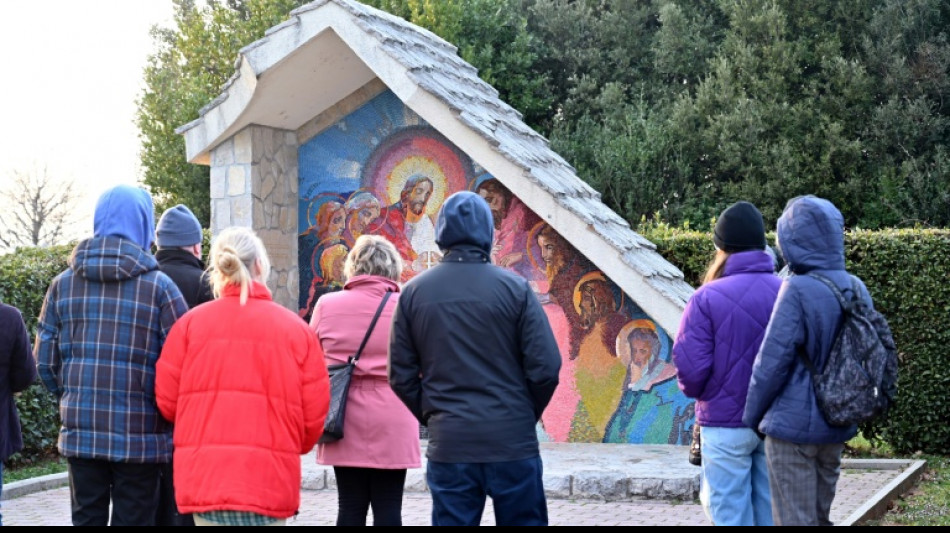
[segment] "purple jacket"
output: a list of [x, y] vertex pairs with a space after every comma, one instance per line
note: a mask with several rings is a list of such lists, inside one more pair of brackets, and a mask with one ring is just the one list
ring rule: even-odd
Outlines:
[[696, 399], [696, 421], [701, 426], [724, 427], [745, 427], [742, 420], [753, 364], [768, 324], [781, 282], [780, 278], [773, 273], [773, 260], [766, 252], [754, 250], [734, 254], [727, 259], [722, 277], [700, 287], [691, 297], [683, 313], [672, 353], [677, 372], [679, 388], [687, 397]]

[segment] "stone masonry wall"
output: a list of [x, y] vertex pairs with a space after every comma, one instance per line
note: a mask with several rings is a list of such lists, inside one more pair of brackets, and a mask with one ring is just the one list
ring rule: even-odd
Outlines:
[[249, 126], [213, 149], [211, 156], [210, 188], [211, 196], [211, 229], [213, 237], [230, 226], [244, 226], [253, 228], [263, 241], [272, 264], [272, 271], [267, 283], [276, 302], [292, 310], [296, 310], [299, 280], [297, 266], [298, 144], [295, 132], [259, 126]]

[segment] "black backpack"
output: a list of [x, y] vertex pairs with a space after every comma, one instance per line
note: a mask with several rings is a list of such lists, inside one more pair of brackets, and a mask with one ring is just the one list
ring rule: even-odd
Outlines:
[[823, 370], [819, 373], [803, 349], [797, 352], [812, 375], [818, 406], [829, 425], [842, 427], [864, 422], [884, 415], [895, 401], [897, 389], [898, 353], [891, 331], [884, 316], [861, 298], [857, 279], [852, 275], [852, 299], [847, 300], [837, 286], [827, 277], [814, 273], [806, 274], [821, 281], [833, 291], [843, 310], [842, 320]]

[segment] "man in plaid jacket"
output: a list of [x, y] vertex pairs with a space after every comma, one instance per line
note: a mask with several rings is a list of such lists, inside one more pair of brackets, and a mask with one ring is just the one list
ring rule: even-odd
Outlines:
[[94, 218], [94, 236], [79, 243], [70, 257], [69, 268], [52, 280], [41, 311], [35, 345], [38, 372], [45, 386], [58, 398], [62, 423], [57, 449], [68, 461], [73, 525], [108, 526], [111, 502], [111, 525], [155, 525], [160, 467], [172, 459], [172, 426], [159, 414], [154, 395], [155, 366], [169, 329], [189, 308], [174, 282], [160, 270], [150, 251], [155, 230], [152, 198], [146, 190], [122, 184], [105, 192], [97, 202]]

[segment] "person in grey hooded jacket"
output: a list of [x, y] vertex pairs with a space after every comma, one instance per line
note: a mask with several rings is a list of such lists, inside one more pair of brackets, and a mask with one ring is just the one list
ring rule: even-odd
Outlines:
[[543, 308], [525, 279], [489, 262], [494, 227], [491, 211], [483, 197], [464, 190], [449, 197], [441, 207], [436, 227], [436, 242], [445, 254], [440, 264], [414, 277], [405, 286], [394, 313], [390, 342], [388, 378], [394, 392], [429, 431], [427, 480], [433, 501], [432, 525], [479, 525], [488, 495], [492, 498], [497, 525], [547, 525], [548, 519], [536, 425], [558, 385], [561, 358], [559, 349]]
[[[774, 525], [832, 525], [829, 515], [840, 472], [841, 455], [845, 443], [857, 434], [857, 426], [833, 427], [828, 424], [817, 405], [812, 378], [797, 351], [804, 350], [817, 368], [822, 368], [828, 358], [843, 313], [834, 293], [819, 280], [802, 274], [816, 272], [832, 280], [849, 299], [852, 293], [851, 275], [845, 269], [844, 242], [844, 220], [839, 210], [828, 200], [808, 195], [789, 200], [777, 224], [777, 239], [790, 273], [781, 286], [772, 316], [754, 363], [743, 418], [745, 424], [765, 434]], [[860, 297], [871, 303], [871, 299], [863, 282], [858, 282]]]

